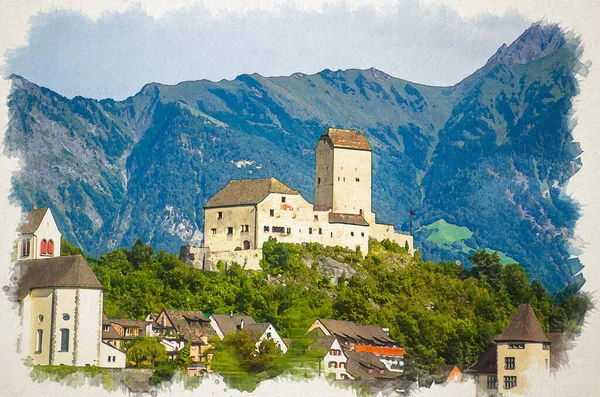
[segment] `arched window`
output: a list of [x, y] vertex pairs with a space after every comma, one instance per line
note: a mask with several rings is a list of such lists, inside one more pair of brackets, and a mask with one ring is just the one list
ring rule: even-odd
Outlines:
[[243, 249], [245, 250], [249, 250], [250, 248], [250, 242], [247, 240], [246, 239], [243, 243]]
[[36, 341], [36, 349], [35, 353], [41, 353], [42, 351], [43, 329], [39, 329], [37, 330]]
[[344, 362], [340, 362], [339, 366], [340, 368], [344, 368], [345, 370], [346, 366], [346, 363]]
[[68, 352], [69, 350], [69, 329], [61, 329], [61, 345], [60, 352]]
[[45, 255], [47, 254], [47, 243], [46, 239], [43, 239], [41, 243], [40, 252], [40, 254]]
[[337, 362], [334, 361], [330, 361], [328, 365], [329, 368], [337, 368]]
[[47, 252], [49, 255], [53, 255], [54, 251], [54, 245], [53, 240], [49, 240], [47, 244]]

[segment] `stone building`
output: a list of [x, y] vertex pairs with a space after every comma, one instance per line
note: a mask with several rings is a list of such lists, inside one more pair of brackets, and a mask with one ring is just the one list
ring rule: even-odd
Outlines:
[[319, 138], [316, 149], [315, 197], [314, 205], [307, 201], [300, 193], [274, 178], [230, 181], [206, 203], [204, 215], [204, 247], [182, 247], [181, 259], [202, 269], [211, 269], [220, 260], [227, 262], [237, 262], [251, 269], [260, 269], [258, 264], [262, 256], [261, 247], [270, 238], [276, 238], [279, 242], [296, 243], [314, 242], [329, 246], [341, 246], [367, 253], [369, 238], [380, 240], [389, 239], [414, 252], [412, 235], [395, 232], [393, 225], [377, 224], [371, 207], [372, 185], [372, 149], [366, 137], [356, 130], [330, 129]]
[[102, 340], [102, 323], [103, 291], [102, 287], [85, 260], [81, 255], [67, 256], [60, 256], [60, 242], [61, 236], [49, 208], [41, 208], [32, 211], [20, 229], [17, 252], [18, 261], [15, 267], [15, 275], [19, 278], [15, 293], [21, 319], [21, 334], [18, 344], [19, 353], [36, 365], [58, 365], [120, 367], [125, 367], [125, 354]]
[[513, 394], [525, 394], [528, 386], [528, 375], [535, 373], [545, 373], [550, 377], [551, 359], [551, 342], [542, 329], [530, 305], [522, 304], [518, 308], [505, 329], [503, 333], [495, 336], [487, 349], [479, 358], [475, 365], [464, 372], [474, 376], [480, 395], [493, 395], [509, 392]]

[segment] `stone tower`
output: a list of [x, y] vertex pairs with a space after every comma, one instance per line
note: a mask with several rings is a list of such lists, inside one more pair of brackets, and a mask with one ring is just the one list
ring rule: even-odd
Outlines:
[[374, 223], [374, 215], [371, 210], [372, 169], [371, 148], [365, 136], [356, 130], [349, 130], [329, 128], [320, 138], [316, 148], [315, 204], [315, 210], [330, 210], [335, 213], [354, 214], [362, 215], [370, 223]]

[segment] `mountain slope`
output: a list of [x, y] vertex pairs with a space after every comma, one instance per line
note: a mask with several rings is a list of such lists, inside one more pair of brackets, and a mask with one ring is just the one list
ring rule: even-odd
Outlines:
[[[298, 73], [286, 78], [244, 74], [231, 81], [193, 81], [171, 86], [153, 83], [125, 101], [94, 100], [77, 97], [70, 100], [15, 75], [10, 99], [11, 121], [6, 139], [7, 151], [25, 159], [25, 167], [14, 179], [15, 196], [26, 206], [50, 204], [65, 235], [94, 254], [131, 243], [138, 237], [175, 253], [181, 244], [200, 243], [204, 203], [231, 179], [274, 176], [300, 190], [310, 202], [314, 194], [314, 146], [325, 127], [356, 128], [366, 133], [373, 148], [373, 205], [379, 220], [409, 229], [409, 210], [418, 214], [410, 219], [414, 229], [441, 219], [473, 231], [468, 247], [497, 249], [522, 263], [535, 278], [541, 278], [552, 290], [570, 283], [579, 265], [568, 260], [567, 243], [578, 215], [574, 204], [559, 193], [566, 182], [579, 168], [578, 149], [567, 127], [570, 100], [576, 93], [577, 45], [567, 42], [557, 27], [536, 24], [509, 46], [501, 48], [481, 69], [453, 87], [429, 87], [397, 79], [375, 69], [336, 71], [325, 70], [312, 76]], [[420, 231], [415, 237], [426, 257], [465, 260], [469, 253], [435, 246]]]

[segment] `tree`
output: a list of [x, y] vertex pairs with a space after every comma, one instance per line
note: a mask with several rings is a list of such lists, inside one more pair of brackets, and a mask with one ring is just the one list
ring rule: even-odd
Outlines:
[[160, 343], [160, 338], [154, 337], [141, 337], [133, 340], [126, 352], [127, 360], [135, 362], [138, 367], [144, 362], [148, 362], [155, 366], [157, 362], [166, 360], [167, 354], [165, 346]]
[[502, 269], [504, 285], [510, 297], [511, 304], [516, 307], [523, 303], [530, 303], [534, 295], [533, 291], [529, 283], [528, 276], [524, 268], [518, 264], [514, 263], [505, 265]]
[[502, 285], [502, 264], [498, 252], [488, 253], [486, 250], [477, 251], [467, 258], [473, 263], [470, 273], [473, 277], [487, 281], [494, 290], [499, 291]]

